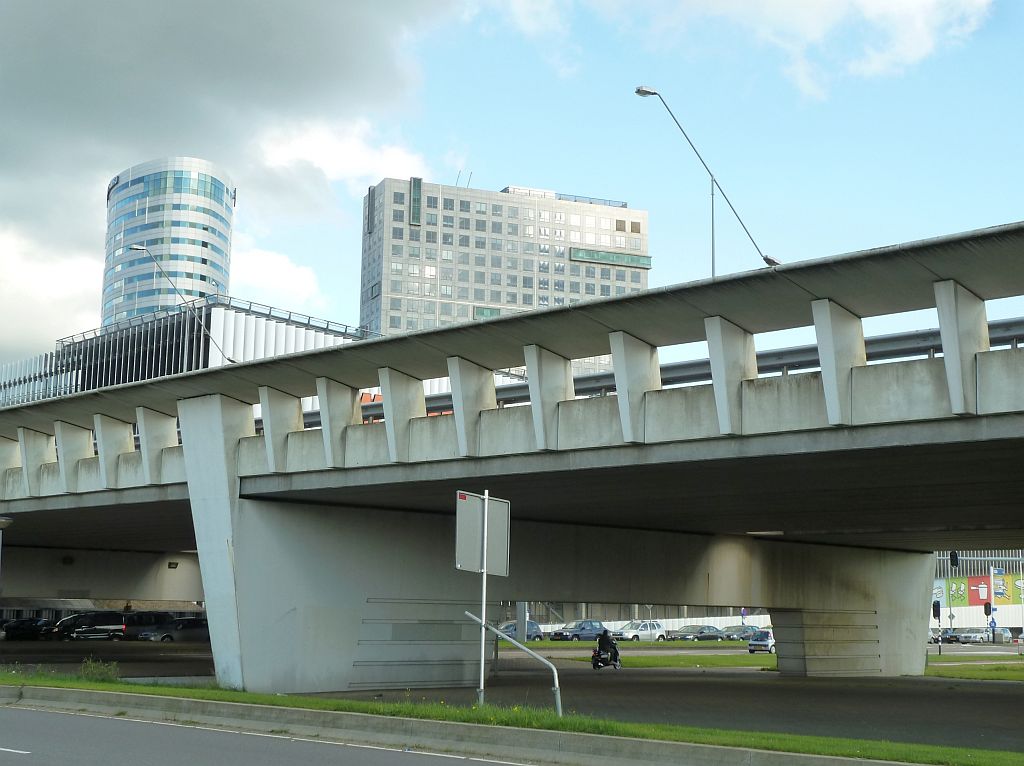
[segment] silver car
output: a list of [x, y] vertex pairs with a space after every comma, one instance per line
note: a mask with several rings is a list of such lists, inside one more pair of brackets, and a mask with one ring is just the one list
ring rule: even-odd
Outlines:
[[650, 641], [666, 641], [666, 631], [660, 622], [653, 620], [634, 620], [621, 628], [610, 633], [615, 640]]

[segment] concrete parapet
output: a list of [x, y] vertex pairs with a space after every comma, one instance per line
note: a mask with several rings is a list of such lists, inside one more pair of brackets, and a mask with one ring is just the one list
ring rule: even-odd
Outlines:
[[619, 407], [616, 395], [560, 402], [558, 406], [557, 447], [560, 451], [578, 449], [618, 445], [623, 443], [622, 425], [619, 416]]
[[1019, 384], [1024, 378], [1024, 349], [1017, 348], [977, 353], [978, 403], [978, 414], [990, 414], [1024, 411], [1024, 385]]
[[485, 410], [480, 413], [480, 443], [479, 447], [481, 456], [490, 456], [510, 454], [520, 454], [535, 451], [535, 433], [531, 405], [499, 408], [501, 409]]
[[808, 372], [799, 374], [760, 378], [743, 381], [742, 386], [743, 434], [777, 433], [787, 431], [825, 428], [829, 426], [821, 373]]
[[953, 416], [949, 401], [945, 366], [942, 359], [925, 359], [853, 368], [853, 421], [855, 425], [947, 418]]
[[715, 394], [712, 384], [648, 392], [646, 396], [645, 415], [646, 419], [645, 436], [647, 443], [701, 439], [721, 436], [715, 405]]

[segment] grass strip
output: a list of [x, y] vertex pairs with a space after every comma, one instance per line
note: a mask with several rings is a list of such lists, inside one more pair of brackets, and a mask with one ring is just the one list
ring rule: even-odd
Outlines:
[[[777, 667], [776, 656], [767, 653], [751, 654], [745, 652], [741, 654], [730, 655], [690, 654], [668, 655], [637, 655], [627, 654], [622, 656], [623, 668], [761, 668], [772, 671]], [[589, 656], [567, 658], [573, 661], [591, 662], [591, 658]]]
[[881, 760], [942, 766], [1024, 766], [1024, 753], [948, 747], [869, 740], [844, 739], [776, 733], [709, 729], [663, 724], [637, 724], [599, 719], [571, 713], [559, 719], [551, 710], [517, 706], [501, 707], [491, 705], [466, 707], [434, 703], [398, 702], [376, 702], [312, 697], [259, 694], [208, 687], [191, 688], [136, 685], [116, 682], [92, 681], [60, 674], [35, 674], [0, 667], [0, 685], [39, 686], [133, 693], [138, 694], [325, 711], [351, 712], [375, 715], [623, 737], [806, 754]]

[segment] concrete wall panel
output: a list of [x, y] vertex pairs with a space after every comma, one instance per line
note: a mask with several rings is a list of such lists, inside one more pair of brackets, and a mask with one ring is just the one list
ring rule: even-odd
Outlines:
[[824, 428], [829, 426], [821, 374], [817, 372], [761, 378], [742, 381], [743, 434], [773, 433], [786, 431]]
[[408, 456], [411, 462], [454, 459], [459, 457], [459, 447], [454, 415], [433, 416], [410, 419], [408, 432], [409, 444]]
[[77, 481], [78, 491], [82, 492], [95, 491], [107, 489], [99, 456], [79, 460], [77, 464]]
[[491, 410], [485, 410], [480, 412], [480, 455], [485, 456], [528, 453], [536, 450], [536, 443], [531, 406], [515, 406]]
[[164, 448], [161, 452], [161, 483], [167, 484], [176, 483], [182, 483], [186, 481], [184, 458], [182, 446], [177, 446]]
[[979, 353], [977, 357], [978, 387], [978, 414], [986, 414], [1024, 411], [1024, 349], [1009, 349]]
[[952, 417], [944, 363], [941, 359], [923, 359], [853, 368], [853, 421], [855, 425], [890, 422], [895, 422]]
[[293, 431], [287, 435], [286, 448], [286, 471], [291, 472], [317, 470], [321, 470], [327, 467], [322, 431], [318, 428], [300, 431]]
[[624, 443], [617, 399], [614, 395], [559, 402], [558, 407], [557, 445], [559, 450], [563, 450], [618, 445]]
[[388, 446], [386, 428], [384, 423], [373, 423], [344, 429], [346, 467], [356, 467], [378, 465], [385, 465], [391, 462]]
[[[15, 598], [86, 598], [115, 600], [200, 601], [204, 599], [197, 556], [192, 553], [137, 553], [64, 549], [8, 547], [3, 550], [3, 595]], [[170, 559], [179, 563], [173, 571], [166, 566]]]
[[260, 475], [269, 473], [269, 468], [265, 444], [263, 436], [250, 436], [239, 440], [237, 450], [237, 471], [239, 476]]
[[[59, 463], [44, 463], [39, 470], [39, 493], [41, 496], [56, 495], [61, 494], [65, 492], [64, 483]], [[77, 471], [77, 467], [71, 467], [68, 471], [73, 472]]]
[[646, 397], [646, 422], [645, 431], [647, 443], [716, 437], [720, 436], [720, 432], [713, 385], [704, 385], [647, 392]]
[[131, 487], [144, 486], [146, 482], [143, 457], [140, 451], [118, 454], [117, 463], [117, 487]]

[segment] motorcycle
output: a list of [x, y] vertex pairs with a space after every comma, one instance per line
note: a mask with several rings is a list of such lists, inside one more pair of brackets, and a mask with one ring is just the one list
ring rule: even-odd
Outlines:
[[621, 660], [617, 654], [614, 662], [611, 658], [611, 653], [607, 651], [602, 651], [598, 648], [594, 648], [592, 652], [592, 665], [593, 669], [598, 670], [604, 667], [612, 666], [616, 669], [621, 669]]

